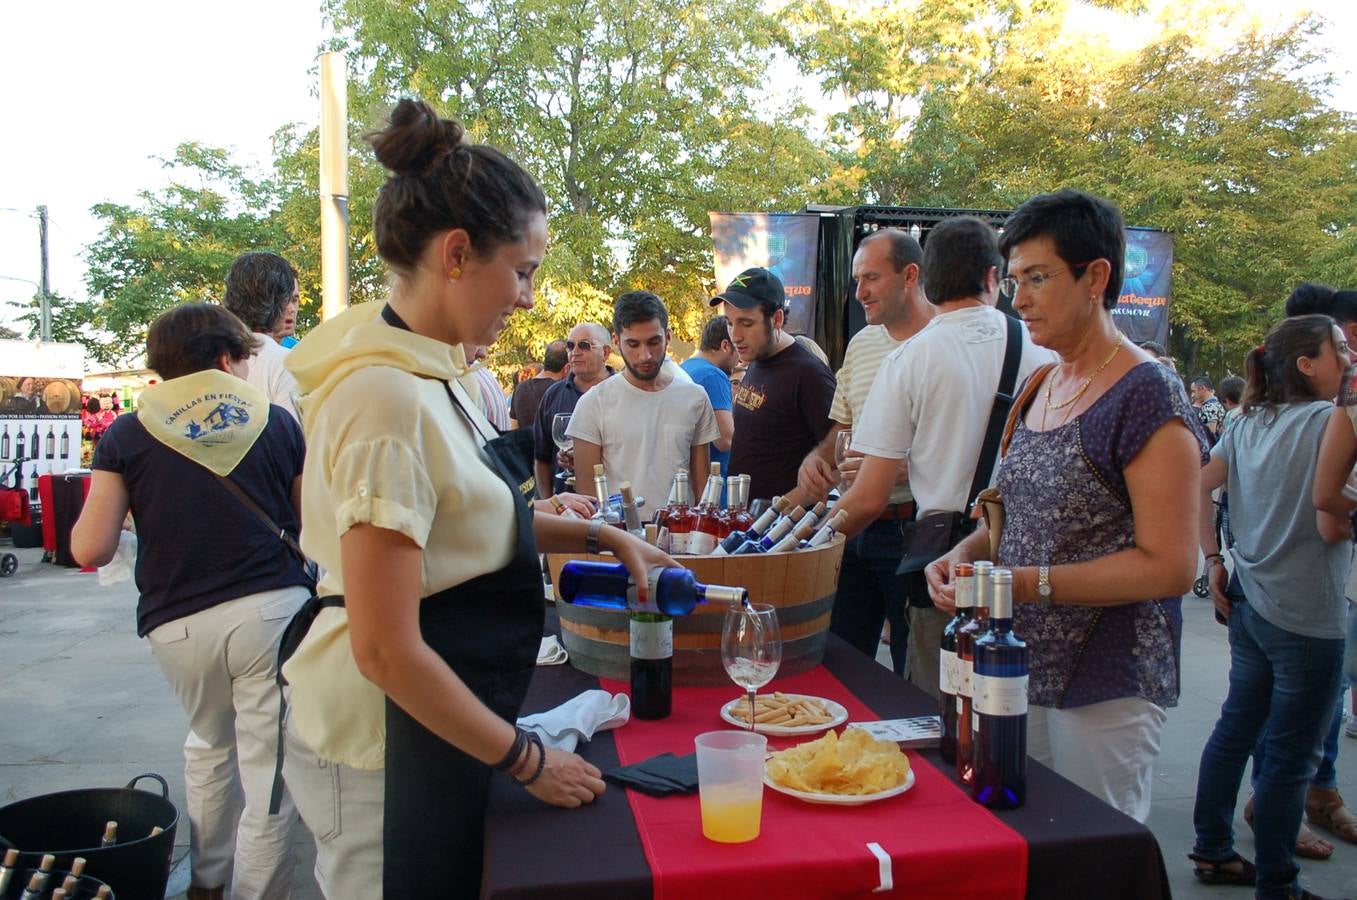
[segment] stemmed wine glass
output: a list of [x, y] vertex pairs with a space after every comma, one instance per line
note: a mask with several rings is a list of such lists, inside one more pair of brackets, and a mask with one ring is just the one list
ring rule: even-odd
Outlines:
[[852, 429], [844, 429], [836, 433], [834, 453], [834, 458], [836, 467], [841, 466], [851, 445], [852, 437]]
[[742, 604], [733, 604], [727, 609], [722, 631], [721, 654], [723, 665], [733, 681], [747, 690], [749, 705], [749, 730], [754, 730], [755, 702], [757, 690], [770, 682], [779, 668], [782, 656], [782, 641], [775, 607], [771, 604], [746, 602]]
[[[571, 413], [556, 413], [552, 421], [552, 439], [560, 451], [564, 453], [573, 453], [573, 437], [567, 434], [571, 417]], [[566, 480], [570, 480], [571, 473], [562, 469], [562, 473], [566, 476]]]

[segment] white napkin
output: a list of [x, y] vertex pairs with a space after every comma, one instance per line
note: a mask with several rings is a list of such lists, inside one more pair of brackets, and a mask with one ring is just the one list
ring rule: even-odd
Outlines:
[[625, 694], [612, 695], [603, 690], [588, 690], [552, 710], [518, 719], [518, 726], [536, 732], [547, 746], [573, 752], [581, 740], [589, 741], [595, 732], [619, 727], [630, 719], [630, 698]]
[[124, 530], [119, 532], [119, 541], [117, 550], [111, 562], [97, 569], [98, 582], [102, 587], [133, 579], [137, 553], [137, 538], [134, 533]]
[[554, 635], [547, 635], [542, 638], [537, 657], [536, 665], [556, 665], [563, 664], [568, 661], [568, 653]]

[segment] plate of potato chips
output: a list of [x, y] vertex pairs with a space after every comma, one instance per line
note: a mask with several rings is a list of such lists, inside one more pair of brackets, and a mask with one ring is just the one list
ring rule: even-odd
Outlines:
[[771, 754], [765, 764], [764, 784], [776, 791], [811, 803], [833, 805], [859, 805], [894, 797], [907, 791], [915, 784], [915, 776], [906, 755], [895, 742], [877, 740], [864, 730], [850, 727], [840, 735], [832, 730], [820, 738]]
[[[775, 736], [791, 736], [817, 733], [841, 724], [848, 720], [848, 711], [844, 706], [828, 699], [807, 695], [776, 692], [770, 694], [758, 695], [755, 700], [754, 731]], [[749, 728], [749, 702], [746, 695], [726, 703], [720, 711], [721, 718], [731, 724], [744, 728]]]

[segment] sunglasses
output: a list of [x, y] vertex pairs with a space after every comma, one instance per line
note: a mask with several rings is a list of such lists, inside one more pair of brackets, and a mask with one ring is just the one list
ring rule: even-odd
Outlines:
[[577, 342], [566, 340], [567, 352], [573, 351], [577, 348], [583, 352], [589, 352], [597, 346], [595, 343], [588, 340], [582, 340]]

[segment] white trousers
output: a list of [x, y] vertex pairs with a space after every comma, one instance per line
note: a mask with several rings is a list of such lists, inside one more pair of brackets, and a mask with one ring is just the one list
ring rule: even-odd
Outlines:
[[362, 770], [321, 759], [301, 740], [290, 718], [287, 725], [284, 776], [302, 819], [315, 838], [316, 850], [315, 876], [322, 895], [328, 900], [371, 900], [382, 895], [383, 874], [384, 769]]
[[306, 588], [292, 587], [244, 596], [159, 626], [147, 635], [153, 654], [189, 717], [190, 730], [184, 744], [187, 804], [193, 886], [209, 888], [228, 885], [230, 900], [285, 900], [290, 896], [294, 863], [291, 844], [297, 816], [290, 798], [285, 795], [278, 816], [268, 814], [278, 738], [279, 692], [275, 681], [278, 646], [287, 623], [310, 595]]
[[1054, 709], [1032, 705], [1028, 712], [1028, 755], [1142, 824], [1147, 821], [1150, 813], [1154, 762], [1159, 754], [1161, 733], [1167, 715], [1161, 707], [1141, 697], [1117, 699], [1068, 709]]

